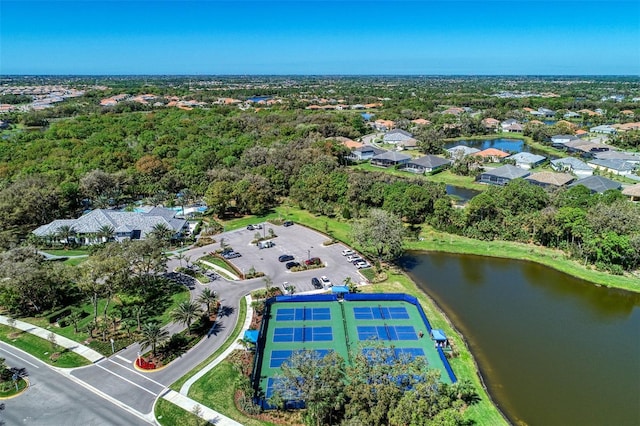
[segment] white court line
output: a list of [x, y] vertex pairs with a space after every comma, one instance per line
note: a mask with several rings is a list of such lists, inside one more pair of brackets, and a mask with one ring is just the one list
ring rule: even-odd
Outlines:
[[129, 363], [133, 363], [133, 361], [127, 359], [119, 355], [115, 355], [115, 357], [119, 359]]
[[128, 379], [113, 372], [99, 364], [94, 364], [96, 365], [100, 368], [117, 377], [137, 387], [150, 394], [154, 396], [158, 395], [157, 394], [138, 384]]
[[125, 369], [130, 372], [134, 373], [139, 376], [163, 388], [167, 387], [163, 384], [152, 379], [151, 379], [145, 375], [135, 370], [131, 369], [116, 362], [112, 360], [108, 360], [112, 363], [120, 367]]

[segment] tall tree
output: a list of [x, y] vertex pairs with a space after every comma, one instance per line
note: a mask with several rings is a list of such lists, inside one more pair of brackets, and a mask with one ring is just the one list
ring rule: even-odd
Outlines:
[[366, 218], [360, 220], [355, 223], [352, 228], [352, 235], [357, 244], [366, 249], [373, 249], [375, 254], [379, 259], [390, 260], [397, 258], [402, 254], [402, 245], [404, 228], [399, 218], [393, 214], [381, 209], [371, 209]]
[[177, 307], [171, 312], [171, 316], [173, 320], [186, 325], [187, 331], [190, 336], [191, 333], [190, 326], [195, 319], [202, 314], [202, 310], [198, 303], [190, 301], [185, 301], [177, 305]]
[[156, 353], [157, 346], [165, 342], [169, 337], [169, 332], [161, 327], [160, 323], [154, 322], [148, 322], [143, 325], [141, 330], [142, 334], [142, 340], [139, 342], [143, 350], [144, 349], [151, 346], [153, 357]]
[[212, 308], [217, 301], [218, 300], [218, 296], [215, 291], [214, 291], [209, 288], [205, 288], [198, 297], [197, 301], [202, 304], [206, 306], [207, 317], [210, 317], [212, 310]]

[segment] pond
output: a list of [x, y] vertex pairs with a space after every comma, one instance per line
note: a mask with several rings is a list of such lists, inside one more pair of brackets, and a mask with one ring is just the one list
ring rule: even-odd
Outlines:
[[640, 387], [640, 295], [597, 286], [534, 263], [476, 256], [438, 253], [412, 253], [401, 260], [402, 265], [422, 290], [431, 296], [465, 337], [478, 364], [490, 393], [501, 409], [514, 424], [552, 425], [640, 425], [638, 398]]
[[462, 203], [466, 203], [472, 198], [479, 194], [482, 191], [451, 185], [446, 185], [446, 193], [456, 199], [457, 202]]
[[549, 157], [553, 159], [557, 158], [539, 150], [532, 148], [521, 139], [498, 138], [496, 139], [474, 140], [462, 140], [446, 143], [444, 148], [448, 149], [458, 145], [462, 145], [479, 149], [480, 150], [484, 150], [489, 148], [493, 148], [510, 153], [528, 152]]

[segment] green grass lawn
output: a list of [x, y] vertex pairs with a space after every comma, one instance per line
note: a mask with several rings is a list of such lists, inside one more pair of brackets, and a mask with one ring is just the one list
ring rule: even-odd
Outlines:
[[[21, 318], [22, 320], [49, 330], [80, 343], [84, 343], [90, 337], [86, 331], [86, 327], [93, 319], [93, 307], [89, 302], [75, 308], [90, 314], [78, 322], [78, 333], [76, 333], [72, 324], [62, 327], [49, 323], [47, 319], [43, 317], [37, 317]], [[167, 304], [168, 306], [161, 314], [154, 317], [163, 324], [168, 324], [171, 320], [171, 312], [179, 303], [189, 300], [189, 291], [182, 286], [175, 285], [179, 291], [171, 295]], [[111, 346], [107, 343], [101, 342], [96, 337], [88, 346], [104, 355], [111, 355]], [[99, 317], [102, 317], [106, 300], [100, 300], [98, 304]], [[119, 344], [118, 338], [116, 336], [116, 350], [121, 346], [127, 346], [130, 342], [128, 338]], [[116, 305], [116, 301], [112, 301], [109, 308], [109, 312], [113, 311]], [[98, 334], [94, 331], [94, 337]]]
[[163, 426], [174, 426], [178, 425], [183, 426], [192, 426], [210, 424], [204, 420], [168, 401], [161, 398], [159, 398], [156, 403], [155, 408], [155, 416], [158, 423]]
[[[58, 345], [52, 346], [50, 341], [5, 325], [0, 325], [0, 340], [20, 349], [34, 356], [44, 362], [50, 365], [63, 368], [71, 368], [89, 365], [90, 361], [75, 353], [67, 350]], [[59, 358], [55, 361], [50, 360], [53, 353], [60, 353]]]
[[49, 250], [42, 250], [43, 252], [56, 256], [88, 256], [89, 254], [89, 250], [87, 249], [53, 249]]
[[64, 264], [71, 266], [76, 266], [86, 261], [87, 261], [88, 257], [72, 257], [74, 258], [69, 258], [64, 261]]
[[[228, 279], [232, 279], [231, 275], [225, 273], [224, 271], [226, 271], [233, 275], [237, 275], [237, 272], [232, 269], [226, 262], [219, 258], [209, 255], [205, 255], [197, 260], [203, 260], [213, 264], [224, 270], [222, 271], [215, 269], [216, 272], [224, 276]], [[213, 269], [207, 265], [201, 264], [202, 268]]]
[[12, 380], [6, 381], [0, 383], [0, 398], [8, 398], [18, 394], [28, 387], [28, 383], [24, 378], [19, 378], [17, 382], [17, 391], [16, 386]]

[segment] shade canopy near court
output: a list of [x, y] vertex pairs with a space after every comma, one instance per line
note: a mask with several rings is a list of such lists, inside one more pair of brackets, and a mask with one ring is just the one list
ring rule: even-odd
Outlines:
[[447, 340], [447, 338], [445, 334], [442, 330], [438, 329], [433, 329], [431, 333], [432, 338], [437, 342], [446, 342]]
[[[440, 348], [430, 339], [422, 336], [434, 336], [430, 324], [417, 300], [412, 296], [401, 294], [367, 294], [349, 293], [345, 286], [346, 291], [335, 294], [278, 296], [267, 301], [258, 340], [252, 382], [257, 394], [266, 396], [256, 401], [265, 408], [270, 408], [266, 400], [273, 394], [273, 388], [277, 384], [281, 366], [288, 361], [296, 351], [305, 350], [312, 351], [313, 356], [323, 357], [335, 350], [348, 364], [358, 352], [367, 356], [378, 343], [389, 348], [388, 355], [403, 362], [408, 362], [417, 356], [426, 357], [428, 365], [441, 371], [441, 381], [448, 383], [456, 382], [456, 378]], [[294, 394], [285, 397], [290, 401], [289, 407], [299, 407], [304, 404]], [[445, 334], [440, 331], [434, 334], [439, 338]]]

